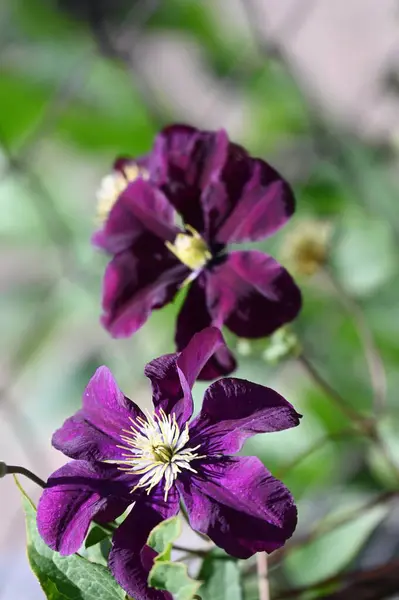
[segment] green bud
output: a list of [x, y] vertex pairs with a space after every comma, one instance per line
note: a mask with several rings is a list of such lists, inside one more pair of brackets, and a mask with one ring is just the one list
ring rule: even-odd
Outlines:
[[274, 365], [291, 356], [298, 356], [301, 350], [299, 341], [294, 332], [287, 327], [283, 327], [278, 330], [269, 338], [267, 346], [262, 355], [264, 361], [270, 364]]

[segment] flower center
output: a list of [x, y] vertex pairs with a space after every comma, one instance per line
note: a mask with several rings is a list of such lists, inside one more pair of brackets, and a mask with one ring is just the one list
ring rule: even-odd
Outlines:
[[208, 248], [207, 244], [201, 236], [194, 228], [189, 225], [186, 225], [186, 230], [190, 233], [178, 233], [173, 244], [168, 241], [165, 243], [168, 249], [185, 265], [193, 271], [197, 271], [204, 267], [208, 261], [212, 258], [212, 254]]
[[135, 422], [131, 418], [132, 423], [129, 430], [124, 430], [121, 438], [126, 445], [119, 447], [127, 451], [124, 455], [123, 466], [118, 468], [142, 477], [132, 490], [132, 492], [139, 488], [145, 488], [148, 494], [159, 483], [164, 479], [164, 497], [166, 501], [170, 489], [181, 471], [185, 469], [196, 472], [190, 465], [191, 461], [203, 457], [194, 452], [200, 447], [188, 448], [187, 443], [189, 439], [188, 424], [181, 431], [176, 421], [175, 415], [167, 415], [162, 411], [153, 415], [147, 413], [146, 420], [139, 417]]
[[140, 167], [136, 164], [133, 163], [125, 166], [122, 170], [115, 170], [110, 174], [103, 178], [101, 182], [100, 187], [97, 192], [97, 217], [99, 222], [102, 223], [107, 219], [109, 214], [120, 194], [125, 190], [129, 183], [135, 180], [139, 177], [146, 179], [149, 177], [148, 171], [142, 167]]

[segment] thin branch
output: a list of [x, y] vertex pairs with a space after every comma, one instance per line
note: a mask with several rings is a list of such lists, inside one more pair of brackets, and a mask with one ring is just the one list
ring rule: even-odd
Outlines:
[[44, 489], [46, 486], [46, 482], [32, 472], [28, 469], [24, 467], [15, 465], [6, 465], [6, 474], [19, 474], [25, 476]]
[[314, 453], [323, 448], [330, 442], [334, 440], [344, 439], [349, 436], [358, 435], [364, 435], [352, 427], [347, 428], [335, 433], [327, 434], [319, 439], [297, 456], [290, 462], [279, 470], [276, 475], [278, 479], [284, 479], [290, 471], [294, 469], [302, 462], [308, 458]]
[[268, 575], [268, 560], [266, 552], [259, 552], [256, 556], [259, 597], [259, 600], [270, 600], [270, 593]]
[[366, 597], [359, 593], [359, 587], [365, 587], [369, 592], [371, 584], [380, 583], [380, 589], [376, 589], [374, 595], [367, 595], [368, 600], [380, 600], [397, 591], [399, 583], [399, 560], [395, 560], [383, 565], [367, 570], [358, 570], [347, 573], [339, 573], [335, 575], [307, 586], [294, 588], [279, 593], [274, 600], [285, 600], [289, 598], [295, 598], [309, 592], [310, 591], [329, 586], [330, 587], [335, 584], [341, 587], [344, 583], [348, 583], [348, 588], [353, 588], [352, 591], [348, 589], [346, 595], [344, 590], [323, 596], [326, 599], [341, 599], [345, 598], [349, 600]]
[[280, 560], [293, 550], [306, 546], [318, 538], [329, 533], [334, 530], [345, 525], [354, 520], [378, 506], [386, 503], [399, 496], [399, 490], [390, 490], [371, 499], [362, 506], [348, 511], [343, 515], [325, 522], [319, 522], [314, 529], [305, 535], [297, 538], [290, 542], [280, 550], [275, 553], [276, 558]]
[[190, 548], [183, 546], [175, 544], [173, 544], [173, 550], [184, 552], [187, 554], [194, 555], [200, 557], [205, 558], [209, 552], [209, 550]]
[[324, 274], [334, 291], [338, 299], [353, 319], [357, 329], [359, 337], [363, 345], [364, 353], [368, 366], [373, 394], [373, 403], [375, 416], [379, 416], [386, 409], [386, 396], [387, 386], [385, 368], [380, 354], [374, 340], [372, 332], [368, 325], [361, 308], [357, 303], [346, 291], [329, 268], [325, 267]]
[[350, 406], [342, 395], [324, 379], [307, 356], [302, 352], [300, 356], [297, 359], [305, 371], [314, 382], [325, 392], [327, 396], [333, 400], [335, 404], [344, 415], [366, 433], [370, 430], [370, 422]]

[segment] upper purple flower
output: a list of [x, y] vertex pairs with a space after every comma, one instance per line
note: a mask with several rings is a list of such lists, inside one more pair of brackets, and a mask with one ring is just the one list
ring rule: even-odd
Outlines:
[[235, 557], [246, 558], [260, 551], [272, 552], [284, 544], [296, 528], [297, 514], [295, 504], [289, 490], [271, 475], [258, 458], [230, 456], [241, 448], [245, 440], [254, 434], [282, 430], [298, 425], [300, 416], [286, 400], [273, 390], [241, 379], [227, 378], [215, 382], [206, 390], [201, 413], [189, 424], [193, 411], [191, 389], [200, 371], [212, 355], [225, 346], [219, 329], [209, 328], [194, 336], [183, 353], [159, 357], [147, 365], [145, 372], [152, 382], [154, 410], [145, 415], [136, 404], [124, 396], [106, 366], [97, 370], [84, 393], [82, 409], [66, 421], [53, 437], [53, 445], [73, 460], [52, 474], [39, 502], [37, 518], [40, 535], [51, 548], [65, 555], [78, 551], [86, 535], [91, 520], [106, 523], [118, 517], [134, 502], [133, 507], [114, 534], [109, 566], [116, 579], [125, 591], [136, 600], [171, 600], [171, 594], [147, 587], [147, 578], [156, 554], [146, 543], [149, 533], [160, 521], [179, 513], [179, 498], [184, 502], [193, 528], [207, 535], [219, 546]]
[[[177, 320], [176, 342], [178, 351], [185, 347], [194, 333], [210, 325], [220, 327], [224, 324], [236, 335], [251, 338], [267, 336], [284, 324], [294, 319], [301, 307], [301, 295], [291, 276], [271, 257], [256, 250], [226, 252], [227, 244], [262, 240], [282, 227], [294, 211], [294, 196], [288, 184], [267, 162], [250, 157], [242, 147], [230, 142], [225, 131], [210, 132], [183, 125], [166, 127], [157, 137], [151, 153], [137, 160], [123, 159], [116, 162], [114, 174], [105, 179], [99, 195], [99, 208], [104, 222], [101, 230], [94, 235], [93, 243], [114, 255], [105, 272], [103, 298], [103, 325], [116, 337], [128, 336], [141, 327], [152, 311], [171, 301], [180, 287], [186, 283], [191, 284]], [[232, 372], [236, 364], [228, 349], [222, 348], [201, 373], [201, 378], [209, 379]], [[177, 225], [178, 215], [183, 223], [181, 229]]]

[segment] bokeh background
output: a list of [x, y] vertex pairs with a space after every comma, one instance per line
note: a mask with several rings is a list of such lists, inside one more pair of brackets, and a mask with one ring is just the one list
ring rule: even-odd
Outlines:
[[[89, 244], [96, 216], [96, 190], [118, 154], [140, 155], [148, 150], [157, 131], [168, 122], [186, 122], [205, 128], [226, 128], [232, 138], [277, 167], [293, 185], [298, 201], [297, 213], [288, 227], [261, 247], [282, 260], [288, 232], [312, 217], [333, 224], [329, 272], [299, 279], [304, 295], [304, 309], [293, 327], [304, 349], [305, 361], [293, 358], [274, 366], [264, 360], [266, 341], [248, 344], [229, 338], [240, 357], [240, 376], [274, 387], [288, 398], [305, 417], [296, 430], [257, 438], [246, 445], [246, 453], [257, 453], [273, 473], [282, 477], [298, 500], [300, 520], [297, 533], [285, 552], [269, 561], [273, 597], [390, 598], [399, 587], [399, 512], [394, 500], [399, 480], [387, 457], [399, 464], [398, 424], [399, 346], [398, 274], [399, 6], [395, 0], [50, 0], [3, 0], [0, 4], [0, 329], [0, 460], [26, 466], [45, 479], [65, 459], [50, 447], [51, 432], [79, 406], [84, 386], [99, 364], [108, 364], [124, 391], [138, 402], [149, 402], [149, 386], [143, 375], [144, 362], [172, 349], [174, 319], [182, 298], [155, 315], [131, 340], [112, 340], [99, 324], [101, 281], [106, 259]], [[25, 559], [23, 514], [12, 478], [0, 482], [0, 599], [43, 598]], [[376, 418], [386, 454], [357, 428], [309, 375], [308, 363], [356, 410]], [[366, 590], [350, 589], [347, 596], [332, 596], [331, 585], [301, 596], [301, 588], [337, 574], [360, 570], [372, 573]], [[256, 599], [256, 578], [251, 576], [243, 589], [245, 600]], [[377, 387], [372, 387], [363, 345], [364, 338]], [[39, 491], [26, 483], [26, 487], [36, 499]], [[195, 389], [198, 403], [206, 386]]]

